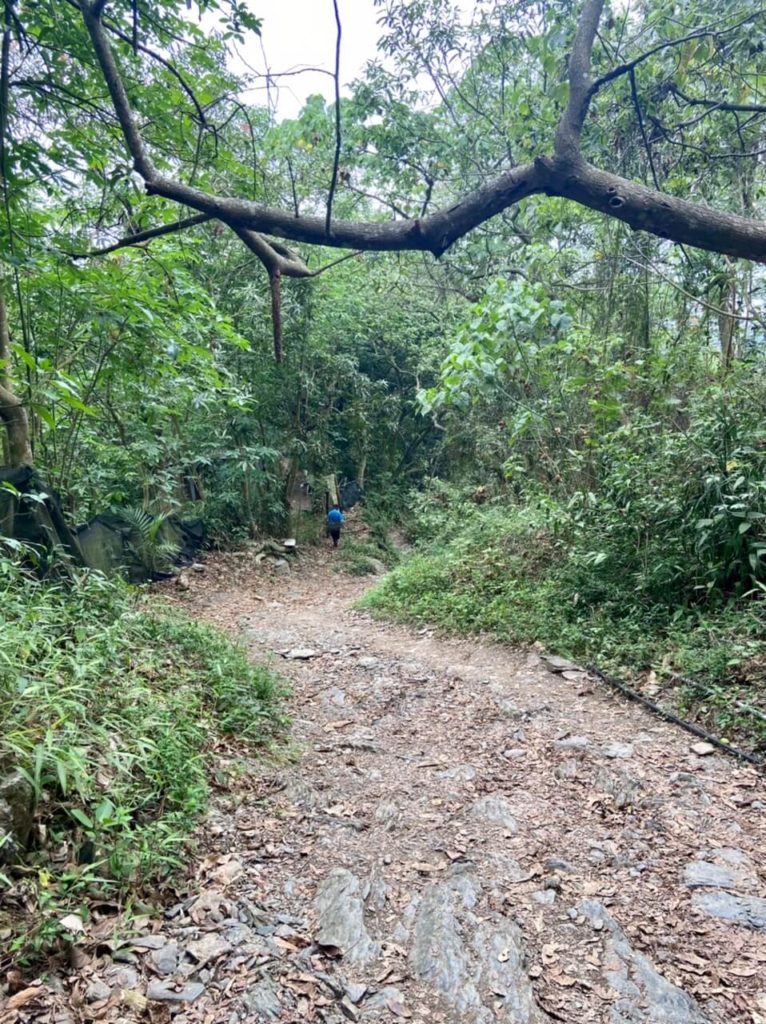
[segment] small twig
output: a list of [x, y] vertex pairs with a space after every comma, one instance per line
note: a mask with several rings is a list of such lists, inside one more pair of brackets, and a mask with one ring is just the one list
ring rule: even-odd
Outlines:
[[364, 255], [364, 250], [357, 250], [335, 260], [312, 272], [307, 276], [312, 277], [316, 277], [330, 269], [348, 260]]
[[636, 83], [635, 71], [632, 67], [629, 72], [629, 78], [632, 98], [642, 138], [648, 159], [655, 188], [661, 192], [661, 187], [658, 179], [650, 143], [646, 133], [645, 127], [638, 95]]
[[342, 28], [337, 0], [333, 0], [333, 5], [337, 30], [335, 56], [334, 87], [335, 93], [335, 148], [333, 168], [327, 204], [326, 219], [326, 233], [330, 235], [333, 201], [337, 183], [342, 143], [341, 108], [340, 99], [340, 60]]
[[108, 246], [84, 252], [65, 252], [68, 257], [75, 259], [84, 259], [97, 256], [105, 255], [120, 249], [141, 244], [155, 238], [187, 229], [193, 226], [207, 222], [213, 218], [206, 214], [198, 214], [191, 217], [153, 228], [128, 236]]

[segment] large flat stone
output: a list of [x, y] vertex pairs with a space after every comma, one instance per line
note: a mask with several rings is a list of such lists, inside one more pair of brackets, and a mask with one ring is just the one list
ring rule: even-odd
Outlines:
[[479, 988], [487, 1004], [496, 1010], [498, 1020], [506, 1024], [536, 1024], [550, 1019], [537, 1006], [526, 969], [521, 930], [511, 920], [496, 914], [492, 919], [481, 924], [473, 933], [472, 943], [479, 965]]
[[265, 978], [250, 987], [241, 995], [241, 1005], [249, 1015], [249, 1019], [256, 1021], [267, 1021], [279, 1019], [282, 1015], [283, 1007], [279, 997], [279, 990], [273, 981], [269, 978]]
[[475, 1011], [482, 1005], [473, 980], [466, 938], [458, 917], [457, 908], [459, 904], [465, 905], [465, 897], [449, 884], [432, 884], [425, 889], [418, 907], [410, 953], [410, 963], [414, 976], [436, 990], [461, 1012]]
[[319, 926], [315, 937], [318, 945], [339, 950], [342, 956], [350, 962], [362, 963], [372, 958], [378, 952], [378, 946], [371, 938], [364, 924], [364, 905], [362, 895], [362, 886], [358, 878], [347, 869], [337, 868], [331, 871], [320, 886], [315, 902]]
[[710, 916], [755, 930], [766, 930], [766, 899], [750, 896], [735, 895], [728, 892], [715, 891], [694, 893], [692, 897], [692, 907]]
[[612, 1006], [609, 1019], [612, 1024], [680, 1024], [712, 1024], [692, 997], [663, 977], [647, 957], [633, 949], [623, 931], [602, 905], [596, 901], [586, 901], [580, 905], [581, 912], [605, 934], [605, 962], [614, 966], [607, 973], [607, 982], [621, 996]]
[[503, 795], [495, 793], [483, 797], [474, 803], [471, 809], [471, 815], [476, 818], [501, 827], [513, 833], [518, 832], [518, 825], [510, 803]]
[[750, 858], [742, 851], [728, 846], [699, 852], [695, 861], [689, 863], [684, 871], [683, 879], [686, 886], [690, 888], [708, 888], [731, 889], [751, 893], [758, 890], [758, 879], [756, 869]]
[[497, 914], [490, 919], [479, 920], [473, 911], [477, 901], [476, 884], [468, 873], [457, 873], [446, 881], [428, 886], [413, 912], [414, 920], [410, 953], [410, 965], [413, 976], [436, 991], [467, 1021], [477, 1024], [494, 1024], [498, 1020], [508, 1024], [546, 1024], [550, 1019], [536, 1004], [525, 968], [521, 932], [511, 921]]

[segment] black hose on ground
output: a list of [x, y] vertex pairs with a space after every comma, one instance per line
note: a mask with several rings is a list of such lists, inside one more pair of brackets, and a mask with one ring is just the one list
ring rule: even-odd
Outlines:
[[763, 760], [721, 741], [701, 727], [685, 720], [656, 704], [628, 686], [623, 681], [607, 675], [595, 666], [587, 666], [587, 671], [593, 674], [626, 697], [642, 705], [664, 720], [676, 725], [690, 733], [708, 742], [712, 745], [731, 756], [748, 762], [763, 770], [766, 766]]

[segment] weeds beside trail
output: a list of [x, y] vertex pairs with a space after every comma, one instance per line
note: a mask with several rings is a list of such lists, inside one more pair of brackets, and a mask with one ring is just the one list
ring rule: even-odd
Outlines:
[[270, 671], [250, 665], [244, 651], [210, 627], [193, 623], [166, 609], [145, 607], [138, 596], [122, 584], [91, 573], [65, 583], [40, 583], [4, 561], [0, 586], [3, 614], [0, 626], [0, 695], [3, 727], [0, 742], [0, 775], [20, 771], [33, 793], [36, 808], [31, 851], [20, 870], [8, 866], [1, 877], [6, 913], [0, 916], [5, 947], [23, 956], [41, 950], [66, 931], [60, 919], [71, 912], [87, 917], [90, 898], [126, 898], [165, 877], [180, 865], [195, 819], [205, 809], [208, 793], [208, 755], [223, 733], [254, 743], [268, 742], [279, 726], [280, 682]]

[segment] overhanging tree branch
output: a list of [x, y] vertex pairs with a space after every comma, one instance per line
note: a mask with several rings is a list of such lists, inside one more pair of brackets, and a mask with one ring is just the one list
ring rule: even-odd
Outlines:
[[569, 95], [567, 105], [557, 127], [554, 144], [555, 151], [561, 157], [574, 160], [579, 160], [581, 133], [593, 93], [590, 72], [592, 51], [602, 12], [604, 0], [586, 0], [578, 25], [569, 60], [568, 74], [569, 78]]
[[675, 48], [688, 42], [707, 37], [727, 34], [762, 16], [764, 12], [762, 10], [748, 15], [727, 26], [719, 24], [701, 27], [681, 37], [664, 41], [644, 52], [631, 60], [616, 66], [592, 82], [590, 86], [590, 99], [606, 84], [630, 72], [638, 66], [656, 54], [671, 48]]
[[690, 96], [682, 91], [675, 83], [670, 83], [668, 87], [669, 92], [676, 96], [688, 105], [702, 106], [711, 110], [718, 110], [726, 112], [747, 113], [766, 113], [766, 105], [758, 104], [742, 104], [726, 102], [722, 100], [716, 101]]
[[[308, 276], [308, 268], [296, 255], [279, 251], [264, 235], [305, 243], [368, 251], [424, 250], [438, 257], [468, 232], [532, 194], [543, 194], [565, 198], [663, 238], [717, 252], [766, 263], [766, 224], [662, 193], [593, 166], [581, 157], [580, 134], [592, 99], [604, 82], [627, 72], [659, 49], [682, 42], [677, 39], [648, 52], [592, 82], [590, 76], [591, 58], [604, 0], [586, 0], [578, 25], [569, 64], [570, 96], [556, 133], [553, 155], [541, 155], [529, 163], [511, 169], [449, 207], [412, 220], [338, 221], [319, 216], [303, 216], [234, 197], [214, 195], [157, 172], [137, 127], [106, 33], [93, 3], [83, 5], [83, 16], [129, 152], [149, 194], [160, 196], [228, 224], [258, 257], [270, 274], [273, 297], [281, 276]], [[685, 38], [695, 38], [710, 31], [701, 29]]]

